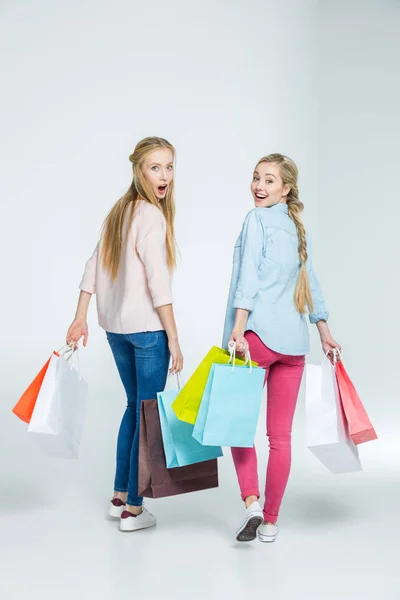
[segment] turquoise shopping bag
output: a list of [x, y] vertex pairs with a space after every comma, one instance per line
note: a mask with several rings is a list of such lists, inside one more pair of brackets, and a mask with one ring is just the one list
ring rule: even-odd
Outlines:
[[259, 367], [213, 364], [202, 399], [192, 436], [202, 444], [209, 446], [252, 447], [254, 443], [256, 428], [260, 410], [265, 373], [265, 369]]
[[159, 412], [163, 442], [167, 468], [181, 467], [206, 461], [223, 456], [221, 447], [209, 447], [201, 445], [192, 435], [194, 426], [185, 422], [179, 420], [172, 409], [172, 404], [181, 390], [166, 390], [157, 394]]

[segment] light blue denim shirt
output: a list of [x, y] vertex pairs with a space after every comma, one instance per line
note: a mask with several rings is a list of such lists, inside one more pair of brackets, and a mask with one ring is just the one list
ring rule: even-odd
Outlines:
[[[267, 347], [282, 354], [291, 355], [304, 355], [309, 352], [310, 342], [306, 316], [299, 313], [294, 302], [294, 294], [300, 267], [296, 226], [288, 214], [287, 204], [280, 203], [271, 207], [253, 209], [247, 216], [234, 249], [233, 268], [223, 336], [223, 348], [227, 346], [234, 324], [237, 307], [250, 311], [246, 329], [254, 331]], [[306, 266], [310, 283], [313, 302], [313, 311], [309, 316], [310, 323], [315, 323], [321, 320], [327, 320], [328, 316], [322, 291], [312, 267], [312, 257], [311, 240], [307, 235], [307, 244], [308, 260]]]

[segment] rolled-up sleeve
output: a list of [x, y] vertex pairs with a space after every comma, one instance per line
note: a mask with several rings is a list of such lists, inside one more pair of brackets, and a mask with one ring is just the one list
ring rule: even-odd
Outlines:
[[84, 274], [80, 284], [79, 289], [88, 293], [93, 294], [96, 292], [96, 276], [98, 256], [99, 245], [98, 243], [92, 255], [86, 264]]
[[307, 247], [308, 259], [306, 265], [310, 286], [313, 303], [313, 310], [309, 315], [310, 323], [314, 324], [321, 320], [328, 321], [329, 313], [326, 307], [324, 296], [319, 282], [312, 265], [312, 244], [311, 240], [307, 235]]
[[240, 260], [241, 262], [238, 283], [233, 303], [234, 308], [252, 311], [254, 306], [254, 301], [259, 291], [259, 268], [261, 263], [264, 234], [264, 228], [256, 209], [253, 209], [247, 216], [242, 227]]
[[136, 248], [140, 258], [144, 265], [148, 284], [154, 308], [174, 303], [171, 288], [171, 274], [167, 262], [166, 237], [166, 224], [165, 219], [161, 212], [157, 208], [143, 225], [140, 230], [136, 244]]

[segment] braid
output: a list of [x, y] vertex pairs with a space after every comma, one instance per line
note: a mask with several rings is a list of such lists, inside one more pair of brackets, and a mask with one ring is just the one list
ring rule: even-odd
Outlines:
[[300, 261], [302, 264], [306, 262], [308, 257], [307, 253], [306, 244], [306, 233], [304, 225], [300, 217], [300, 214], [304, 208], [303, 203], [299, 200], [298, 195], [298, 189], [292, 187], [287, 197], [287, 205], [290, 218], [295, 222], [298, 238], [298, 248]]
[[308, 256], [306, 238], [306, 231], [300, 215], [304, 207], [303, 203], [298, 199], [298, 187], [292, 187], [288, 195], [287, 202], [289, 215], [295, 224], [298, 238], [298, 250], [301, 267], [295, 291], [295, 303], [300, 313], [304, 313], [307, 307], [311, 313], [313, 309], [313, 302], [306, 267]]

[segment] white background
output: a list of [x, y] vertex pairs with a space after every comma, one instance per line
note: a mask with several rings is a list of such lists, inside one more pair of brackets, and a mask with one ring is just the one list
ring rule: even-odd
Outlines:
[[[8, 2], [0, 4], [0, 28], [2, 77], [1, 114], [0, 249], [2, 273], [1, 313], [2, 317], [0, 434], [0, 521], [4, 571], [2, 600], [52, 596], [102, 599], [118, 593], [122, 599], [137, 594], [221, 598], [272, 592], [276, 598], [342, 598], [375, 597], [381, 590], [377, 570], [386, 578], [388, 598], [398, 598], [393, 567], [399, 493], [398, 466], [397, 303], [398, 209], [396, 184], [399, 123], [399, 3], [393, 0], [360, 2], [272, 1], [135, 2]], [[237, 547], [232, 540], [241, 506], [229, 453], [220, 463], [221, 490], [149, 503], [159, 518], [158, 531], [124, 537], [102, 518], [112, 489], [116, 432], [124, 407], [123, 391], [102, 331], [97, 327], [94, 302], [89, 315], [89, 346], [80, 356], [90, 393], [84, 441], [79, 462], [52, 461], [41, 455], [10, 409], [54, 348], [60, 347], [74, 312], [83, 265], [93, 250], [104, 216], [132, 181], [128, 157], [137, 141], [150, 134], [168, 138], [177, 149], [177, 237], [182, 257], [175, 279], [176, 313], [188, 376], [211, 345], [220, 344], [231, 266], [232, 247], [246, 213], [252, 208], [249, 186], [254, 165], [263, 154], [278, 151], [293, 157], [299, 166], [301, 196], [306, 206], [305, 223], [314, 240], [315, 263], [330, 307], [332, 333], [344, 346], [346, 362], [381, 439], [360, 449], [366, 472], [355, 477], [332, 477], [305, 448], [302, 394], [295, 424], [293, 472], [282, 509], [280, 537], [271, 551], [255, 545]], [[261, 476], [267, 453], [262, 419], [258, 435]], [[322, 359], [314, 331], [310, 361]], [[369, 564], [376, 556], [366, 550], [371, 539], [382, 563]]]
[[398, 29], [400, 22], [400, 2], [350, 2], [340, 1], [335, 3], [322, 3], [325, 8], [319, 10], [318, 44], [322, 58], [318, 62], [319, 117], [318, 130], [318, 178], [319, 182], [317, 210], [319, 253], [318, 259], [332, 316], [331, 325], [343, 345], [348, 366], [377, 426], [386, 435], [397, 437], [400, 417], [398, 375], [398, 303], [399, 293], [398, 264], [400, 241], [398, 228], [400, 216], [397, 187], [399, 156], [400, 116], [399, 112], [400, 82], [398, 71], [400, 44]]

